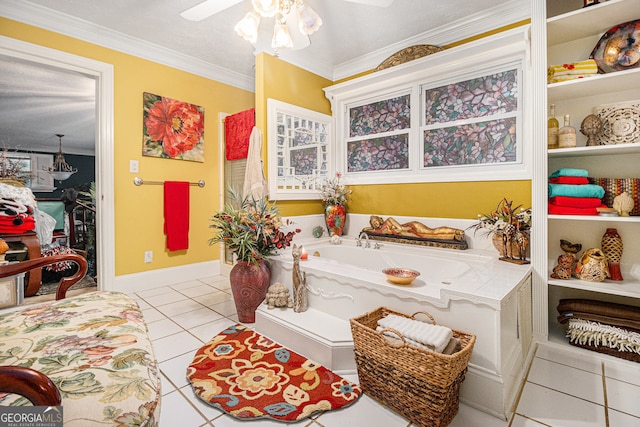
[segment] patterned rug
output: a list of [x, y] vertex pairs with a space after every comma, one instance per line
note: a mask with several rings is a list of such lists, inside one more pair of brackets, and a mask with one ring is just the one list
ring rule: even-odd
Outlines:
[[308, 417], [319, 412], [333, 410], [347, 406], [357, 401], [362, 392], [359, 386], [346, 380], [328, 369], [239, 324], [227, 328], [198, 350], [193, 361], [187, 369], [187, 376], [196, 395], [201, 399], [235, 417], [244, 420], [266, 418], [284, 422], [294, 422]]

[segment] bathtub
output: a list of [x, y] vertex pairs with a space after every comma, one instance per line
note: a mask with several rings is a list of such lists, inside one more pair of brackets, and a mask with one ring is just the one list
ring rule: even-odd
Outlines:
[[[386, 295], [419, 301], [427, 301], [434, 306], [443, 308], [447, 307], [452, 299], [460, 300], [465, 298], [475, 303], [498, 307], [502, 299], [512, 291], [514, 284], [521, 281], [528, 268], [502, 262], [498, 263], [496, 255], [480, 251], [465, 251], [399, 244], [383, 243], [380, 249], [368, 248], [356, 246], [355, 241], [346, 241], [339, 245], [331, 245], [327, 242], [306, 244], [304, 247], [309, 259], [300, 261], [301, 268], [310, 278], [336, 281], [330, 292], [341, 293], [339, 284], [360, 288]], [[410, 285], [399, 286], [389, 283], [381, 270], [389, 267], [409, 268], [420, 272], [420, 276]], [[273, 258], [278, 265], [279, 272], [291, 271], [292, 257], [290, 251]], [[276, 278], [283, 283], [291, 282], [291, 278], [281, 277], [276, 273]], [[319, 280], [320, 286], [325, 287], [329, 285], [325, 280]], [[308, 281], [308, 285], [313, 287], [315, 280]]]
[[[504, 419], [507, 415], [516, 392], [520, 373], [531, 341], [531, 285], [530, 266], [522, 266], [499, 261], [495, 252], [471, 249], [463, 251], [383, 242], [380, 249], [369, 248], [357, 247], [354, 239], [344, 238], [342, 245], [331, 245], [328, 240], [311, 240], [303, 243], [309, 259], [300, 261], [300, 268], [306, 275], [309, 304], [309, 312], [295, 313], [291, 310], [268, 310], [263, 308], [257, 313], [256, 329], [302, 353], [315, 345], [314, 341], [323, 341], [320, 333], [310, 332], [315, 338], [305, 341], [296, 337], [305, 330], [340, 330], [337, 340], [343, 345], [350, 338], [349, 319], [383, 306], [408, 314], [425, 311], [433, 315], [438, 323], [453, 328], [474, 333], [477, 338], [466, 379], [462, 386], [461, 399], [466, 403]], [[291, 289], [293, 259], [290, 250], [271, 258], [272, 283], [281, 282]], [[388, 282], [382, 270], [388, 267], [410, 268], [421, 272], [420, 276], [410, 285], [395, 285]], [[274, 322], [279, 312], [284, 319], [279, 325]], [[319, 363], [331, 365], [331, 360]]]

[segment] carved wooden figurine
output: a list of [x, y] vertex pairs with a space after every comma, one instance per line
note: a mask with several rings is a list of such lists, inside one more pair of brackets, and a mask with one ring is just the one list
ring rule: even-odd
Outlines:
[[308, 306], [308, 302], [306, 284], [306, 273], [300, 271], [300, 257], [303, 251], [303, 246], [292, 245], [293, 265], [293, 274], [292, 272], [294, 300], [293, 308], [295, 312], [303, 312], [307, 310]]

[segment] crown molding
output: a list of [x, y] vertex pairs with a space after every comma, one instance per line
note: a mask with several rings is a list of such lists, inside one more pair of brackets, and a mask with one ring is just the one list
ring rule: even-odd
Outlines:
[[428, 31], [343, 63], [336, 65], [330, 78], [335, 81], [350, 77], [363, 72], [369, 71], [375, 68], [383, 61], [393, 54], [407, 47], [419, 44], [428, 44], [443, 46], [527, 19], [531, 17], [530, 5], [528, 1], [514, 0], [506, 3], [469, 16], [457, 21]]
[[254, 92], [255, 79], [242, 74], [142, 40], [134, 38], [113, 30], [22, 0], [2, 0], [2, 16], [10, 19], [58, 33], [81, 40], [168, 66], [252, 92]]

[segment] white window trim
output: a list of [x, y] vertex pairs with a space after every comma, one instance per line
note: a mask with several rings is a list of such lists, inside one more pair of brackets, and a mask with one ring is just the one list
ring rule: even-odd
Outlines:
[[[423, 58], [326, 88], [325, 92], [332, 105], [334, 124], [334, 170], [343, 172], [346, 184], [364, 184], [517, 180], [527, 180], [532, 178], [532, 160], [533, 144], [530, 124], [524, 119], [531, 110], [525, 100], [531, 97], [531, 84], [527, 78], [530, 69], [529, 56], [529, 24], [434, 54]], [[359, 103], [366, 103], [381, 96], [395, 93], [412, 88], [412, 139], [409, 144], [422, 144], [422, 92], [424, 87], [436, 87], [458, 81], [462, 81], [514, 68], [519, 70], [518, 158], [516, 162], [495, 164], [486, 164], [423, 168], [417, 153], [422, 153], [422, 148], [410, 154], [411, 168], [407, 171], [379, 171], [347, 173], [346, 154], [346, 137], [349, 125], [348, 108]]]
[[[327, 128], [326, 154], [327, 169], [324, 177], [318, 176], [323, 181], [329, 175], [332, 163], [332, 152], [333, 148], [332, 139], [332, 117], [328, 115], [273, 99], [268, 98], [267, 101], [267, 123], [268, 145], [268, 174], [269, 198], [273, 200], [317, 200], [321, 198], [319, 187], [306, 189], [300, 188], [278, 188], [278, 171], [277, 140], [278, 136], [277, 123], [277, 115], [281, 113], [316, 122], [324, 123]], [[323, 182], [318, 182], [316, 185], [321, 186]]]

